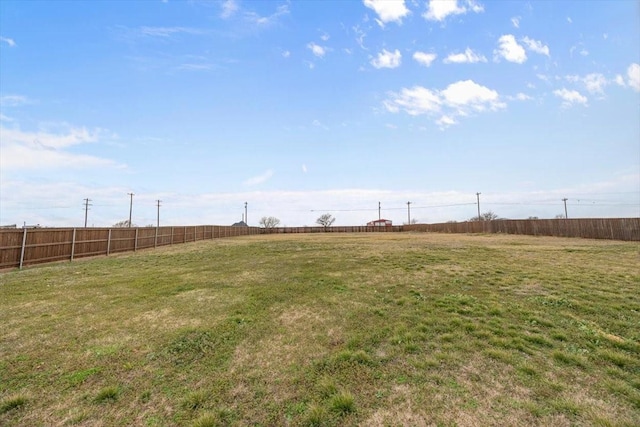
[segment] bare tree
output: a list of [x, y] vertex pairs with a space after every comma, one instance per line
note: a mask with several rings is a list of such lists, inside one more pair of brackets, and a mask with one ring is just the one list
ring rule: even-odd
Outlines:
[[270, 216], [271, 217], [262, 217], [259, 223], [262, 227], [267, 228], [273, 228], [277, 227], [280, 223], [280, 221], [278, 218]]
[[499, 219], [498, 215], [491, 211], [487, 211], [487, 212], [481, 214], [480, 217], [476, 216], [473, 217], [468, 220], [470, 221], [490, 221]]
[[335, 222], [335, 218], [330, 214], [327, 213], [322, 215], [316, 220], [316, 223], [326, 228], [330, 226]]
[[[118, 228], [126, 228], [130, 227], [128, 219], [117, 222], [113, 226], [113, 227]], [[132, 223], [131, 226], [132, 227], [136, 227], [138, 226]]]

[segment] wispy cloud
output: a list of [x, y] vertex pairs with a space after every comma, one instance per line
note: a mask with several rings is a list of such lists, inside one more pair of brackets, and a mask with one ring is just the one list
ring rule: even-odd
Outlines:
[[521, 40], [529, 50], [534, 52], [540, 54], [548, 56], [550, 55], [549, 47], [545, 45], [540, 41], [535, 40], [525, 36]]
[[169, 38], [175, 35], [180, 34], [200, 35], [208, 33], [207, 31], [199, 28], [185, 27], [160, 27], [142, 26], [137, 29], [138, 33], [143, 36], [152, 37]]
[[319, 58], [323, 58], [327, 52], [327, 48], [324, 47], [317, 44], [313, 42], [311, 42], [307, 44], [307, 48], [310, 49], [314, 56], [318, 57]]
[[563, 108], [567, 108], [571, 107], [576, 104], [587, 105], [588, 99], [575, 90], [569, 90], [565, 88], [553, 91], [553, 94], [563, 100], [562, 104]]
[[288, 15], [290, 12], [289, 7], [287, 4], [278, 6], [275, 12], [270, 15], [266, 16], [262, 16], [253, 11], [249, 11], [245, 12], [244, 16], [247, 21], [260, 27], [267, 27], [273, 25], [277, 23], [281, 17]]
[[220, 15], [223, 19], [227, 19], [236, 14], [236, 13], [239, 9], [239, 6], [236, 0], [225, 0], [221, 5], [222, 10]]
[[4, 42], [5, 43], [9, 46], [11, 47], [15, 47], [16, 45], [15, 41], [11, 38], [8, 38], [0, 36], [0, 42]]
[[14, 107], [33, 103], [34, 102], [25, 96], [21, 95], [5, 95], [0, 97], [0, 106], [5, 107]]
[[252, 177], [248, 179], [244, 182], [245, 185], [252, 186], [256, 185], [261, 184], [269, 180], [274, 174], [273, 170], [269, 169], [262, 174], [257, 176]]
[[0, 144], [2, 148], [2, 155], [0, 159], [0, 164], [4, 170], [29, 169], [87, 168], [96, 167], [119, 167], [114, 161], [89, 155], [79, 154], [69, 151], [69, 147], [90, 143], [96, 143], [106, 132], [100, 129], [89, 130], [83, 127], [69, 127], [65, 125], [61, 125], [64, 129], [57, 132], [45, 131], [24, 131], [17, 127], [10, 127], [0, 126], [2, 137]]
[[470, 63], [487, 62], [486, 57], [480, 54], [474, 53], [469, 47], [463, 53], [451, 54], [442, 61], [445, 63]]
[[628, 76], [627, 84], [631, 87], [636, 91], [640, 91], [640, 64], [634, 63], [628, 67], [627, 72], [627, 78]]

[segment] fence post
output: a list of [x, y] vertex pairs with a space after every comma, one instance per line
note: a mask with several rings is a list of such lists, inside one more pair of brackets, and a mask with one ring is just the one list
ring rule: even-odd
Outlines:
[[106, 254], [108, 256], [110, 252], [111, 234], [112, 232], [111, 227], [108, 231], [107, 249]]
[[24, 229], [22, 242], [21, 251], [20, 261], [19, 265], [19, 269], [22, 269], [24, 260], [25, 251], [27, 232], [27, 228], [25, 227]]
[[134, 252], [137, 251], [138, 241], [138, 234], [139, 228], [136, 228], [135, 233], [134, 248]]
[[71, 250], [70, 261], [73, 261], [74, 257], [75, 246], [76, 234], [76, 228], [73, 228], [72, 240], [71, 245]]
[[157, 248], [158, 232], [158, 227], [156, 227], [155, 233], [154, 248]]

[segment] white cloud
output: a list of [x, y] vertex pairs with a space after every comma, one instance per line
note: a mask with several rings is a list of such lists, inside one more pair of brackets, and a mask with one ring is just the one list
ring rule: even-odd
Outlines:
[[262, 16], [254, 12], [245, 12], [244, 16], [246, 20], [255, 25], [262, 27], [268, 27], [277, 23], [280, 18], [290, 13], [288, 5], [280, 5], [273, 14], [266, 16]]
[[469, 48], [467, 48], [464, 53], [451, 54], [444, 59], [443, 63], [468, 63], [487, 62], [487, 58], [482, 55], [477, 54]]
[[437, 120], [436, 119], [436, 124], [440, 126], [441, 129], [444, 129], [450, 126], [457, 124], [456, 120], [453, 118], [449, 116], [444, 115]]
[[0, 36], [0, 42], [3, 42], [8, 44], [8, 46], [13, 47], [17, 46], [16, 45], [15, 41], [11, 38], [8, 38]]
[[320, 58], [324, 57], [327, 51], [328, 50], [324, 47], [316, 44], [317, 43], [310, 42], [312, 43], [307, 44], [307, 48], [309, 48], [315, 56]]
[[377, 58], [372, 59], [371, 63], [374, 67], [378, 69], [383, 68], [397, 68], [401, 63], [401, 55], [400, 51], [396, 49], [394, 52], [390, 52], [383, 48], [383, 51], [378, 54]]
[[302, 171], [303, 173], [307, 173], [308, 172], [308, 168], [307, 168], [306, 164], [302, 164]]
[[573, 21], [571, 17], [567, 17], [567, 21], [570, 25], [571, 23], [572, 25]]
[[588, 99], [577, 91], [573, 90], [569, 90], [565, 88], [553, 91], [554, 95], [555, 95], [563, 100], [562, 106], [566, 108], [573, 106], [574, 104], [578, 104], [587, 105]]
[[200, 29], [187, 27], [154, 27], [144, 26], [137, 29], [138, 33], [144, 36], [153, 37], [169, 38], [175, 34], [179, 34], [183, 33], [186, 34], [197, 35], [206, 33], [206, 31]]
[[406, 8], [404, 0], [364, 0], [363, 2], [366, 7], [375, 11], [379, 18], [376, 20], [380, 26], [384, 26], [385, 23], [391, 22], [402, 23], [402, 19], [410, 13], [409, 9]]
[[525, 50], [522, 46], [518, 44], [513, 35], [509, 34], [507, 35], [502, 35], [498, 41], [499, 45], [498, 49], [494, 50], [494, 59], [498, 60], [500, 56], [510, 62], [518, 63], [520, 64], [525, 62], [527, 58]]
[[319, 37], [324, 41], [328, 41], [330, 39], [330, 35], [326, 33], [324, 33]]
[[433, 61], [437, 58], [436, 54], [417, 51], [413, 55], [413, 59], [415, 60], [422, 65], [429, 67]]
[[243, 183], [246, 185], [251, 186], [261, 184], [269, 180], [274, 174], [273, 170], [269, 169], [262, 174], [257, 176], [252, 177], [248, 179]]
[[472, 0], [463, 0], [459, 2], [458, 0], [430, 0], [427, 7], [427, 11], [422, 15], [425, 19], [433, 21], [442, 21], [451, 15], [465, 14], [469, 12], [479, 13], [485, 11], [482, 5]]
[[617, 76], [616, 74], [615, 80], [614, 80], [616, 84], [617, 84], [620, 86], [626, 86], [626, 84], [622, 75], [618, 74]]
[[518, 15], [518, 17], [515, 17], [511, 18], [511, 22], [512, 24], [515, 28], [519, 28], [520, 20], [521, 19]]
[[607, 79], [601, 74], [597, 73], [592, 73], [584, 77], [583, 82], [587, 90], [591, 93], [595, 93], [604, 94], [604, 87], [609, 83]]
[[236, 0], [226, 0], [221, 4], [222, 11], [220, 16], [224, 19], [227, 19], [234, 15], [239, 9], [239, 6]]
[[385, 108], [392, 113], [397, 113], [401, 111], [413, 116], [425, 115], [434, 117], [439, 116], [435, 123], [442, 127], [446, 127], [457, 123], [456, 118], [467, 116], [474, 112], [493, 111], [506, 107], [505, 103], [501, 101], [499, 94], [495, 91], [469, 80], [454, 82], [442, 90], [431, 90], [418, 85], [411, 88], [404, 88], [398, 93], [390, 93], [388, 99], [384, 101]]
[[78, 128], [63, 126], [64, 130], [60, 134], [47, 131], [29, 132], [23, 131], [16, 127], [9, 128], [0, 126], [1, 139], [0, 144], [1, 149], [0, 164], [4, 170], [27, 169], [83, 168], [102, 167], [117, 167], [116, 163], [110, 160], [88, 155], [72, 153], [66, 150], [70, 147], [88, 143], [98, 142], [100, 135], [105, 132], [99, 129], [90, 131], [85, 128]]
[[352, 29], [356, 36], [356, 41], [357, 43], [362, 49], [367, 50], [365, 46], [364, 45], [364, 40], [367, 35], [365, 31], [363, 30], [358, 26], [354, 26]]
[[27, 97], [20, 95], [5, 95], [0, 97], [0, 106], [5, 107], [13, 107], [17, 106], [26, 105], [32, 103]]
[[282, 52], [282, 56], [285, 58], [289, 58], [291, 54], [290, 51], [286, 50]]
[[505, 107], [504, 103], [500, 102], [498, 92], [476, 83], [471, 80], [466, 80], [454, 83], [450, 85], [444, 90], [441, 93], [446, 103], [453, 107], [457, 108], [461, 114], [470, 109], [478, 111], [484, 111], [488, 109], [494, 110]]
[[442, 101], [437, 91], [432, 91], [426, 88], [419, 86], [415, 86], [412, 88], [403, 88], [400, 93], [391, 93], [390, 98], [383, 103], [389, 112], [396, 113], [402, 110], [408, 114], [414, 116], [439, 112]]
[[575, 83], [579, 83], [583, 84], [587, 91], [593, 94], [604, 94], [604, 88], [609, 82], [605, 77], [605, 76], [599, 73], [592, 73], [582, 77], [575, 75], [569, 75], [565, 77], [566, 80]]
[[548, 56], [550, 54], [548, 46], [544, 45], [542, 42], [532, 39], [528, 38], [530, 37], [525, 37], [520, 40], [527, 46], [527, 48], [530, 50], [537, 53]]
[[518, 92], [515, 96], [508, 98], [511, 99], [521, 101], [525, 101], [533, 99], [532, 97], [521, 92], [519, 94]]
[[640, 92], [640, 64], [634, 63], [628, 67], [627, 71], [627, 75], [628, 79], [627, 84], [635, 90]]

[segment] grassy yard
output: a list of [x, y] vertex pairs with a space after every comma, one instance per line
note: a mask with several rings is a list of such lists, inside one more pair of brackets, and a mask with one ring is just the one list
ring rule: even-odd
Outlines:
[[419, 233], [378, 233], [253, 236], [216, 240], [0, 273], [0, 426], [74, 425], [93, 426], [214, 426], [218, 425], [307, 426], [419, 426], [640, 425], [640, 261], [638, 243], [496, 235], [446, 235]]

